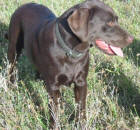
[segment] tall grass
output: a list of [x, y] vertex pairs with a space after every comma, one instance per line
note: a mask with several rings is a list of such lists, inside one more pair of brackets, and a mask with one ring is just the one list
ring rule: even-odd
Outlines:
[[[96, 129], [101, 130], [107, 129], [108, 130], [140, 130], [140, 70], [140, 61], [139, 57], [140, 49], [139, 42], [140, 44], [140, 17], [139, 13], [140, 9], [140, 0], [103, 0], [113, 8], [119, 17], [119, 21], [122, 27], [127, 29], [130, 33], [134, 35], [135, 39], [133, 44], [125, 49], [124, 48], [125, 58], [111, 57], [104, 54], [95, 48], [90, 49], [90, 68], [88, 76], [88, 86], [87, 109], [87, 120], [85, 124], [82, 128], [83, 129], [92, 130]], [[20, 57], [16, 70], [15, 68], [16, 81], [13, 85], [9, 81], [8, 73], [9, 65], [6, 54], [7, 54], [7, 48], [8, 42], [4, 38], [4, 33], [8, 30], [8, 26], [11, 15], [17, 7], [32, 0], [6, 0], [4, 1], [0, 1], [0, 70], [0, 129], [12, 130], [14, 129], [25, 130], [32, 129], [30, 130], [39, 129], [48, 129], [49, 120], [48, 113], [48, 96], [46, 91], [44, 87], [43, 81], [39, 80], [35, 78], [35, 73], [34, 69], [27, 59], [24, 54]], [[73, 92], [73, 86], [70, 88], [62, 88], [61, 93], [63, 104], [61, 109], [60, 122], [61, 127], [68, 130], [75, 129], [81, 129], [78, 125], [77, 128], [73, 119], [73, 115], [76, 107], [75, 104]], [[41, 3], [47, 6], [54, 11], [57, 16], [61, 14], [68, 8], [80, 2], [82, 0], [58, 0], [60, 1], [52, 0], [38, 0], [37, 3]]]

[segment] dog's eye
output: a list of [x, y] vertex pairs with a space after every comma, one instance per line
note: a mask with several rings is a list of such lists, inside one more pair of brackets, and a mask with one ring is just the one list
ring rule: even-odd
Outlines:
[[108, 26], [112, 27], [116, 24], [112, 21], [108, 22], [107, 23]]

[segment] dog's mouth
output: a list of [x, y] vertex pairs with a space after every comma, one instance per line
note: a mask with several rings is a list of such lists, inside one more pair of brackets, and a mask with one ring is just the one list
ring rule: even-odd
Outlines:
[[96, 42], [95, 42], [97, 47], [103, 51], [105, 53], [111, 55], [115, 55], [123, 57], [123, 50], [122, 52], [121, 48], [113, 46], [109, 44], [108, 44], [104, 41], [100, 40], [96, 40]]

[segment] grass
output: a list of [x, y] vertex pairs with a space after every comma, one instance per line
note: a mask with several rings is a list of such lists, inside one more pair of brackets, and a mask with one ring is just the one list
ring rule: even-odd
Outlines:
[[[140, 0], [103, 0], [113, 8], [119, 17], [119, 21], [122, 27], [128, 30], [135, 38], [134, 43], [128, 47], [124, 49], [125, 56], [124, 58], [116, 57], [111, 57], [104, 54], [95, 48], [90, 49], [90, 69], [88, 77], [88, 87], [87, 110], [87, 121], [84, 129], [93, 130], [105, 130], [103, 129], [112, 130], [140, 130], [140, 44]], [[7, 74], [9, 68], [9, 64], [7, 60], [7, 50], [8, 42], [4, 38], [4, 33], [8, 30], [8, 26], [11, 15], [15, 10], [18, 7], [22, 4], [32, 0], [5, 0], [0, 2], [0, 129], [5, 130], [11, 130], [15, 129], [20, 130], [48, 129], [48, 101], [47, 94], [42, 81], [36, 79], [34, 70], [28, 61], [28, 59], [23, 55], [20, 57], [17, 69], [15, 71], [16, 77], [16, 81], [13, 85], [9, 83], [9, 78]], [[60, 117], [60, 122], [62, 129], [68, 129], [66, 130], [77, 129], [81, 129], [74, 126], [74, 121], [69, 121], [75, 109], [74, 97], [72, 88], [67, 88], [62, 89], [62, 101], [63, 99], [62, 113]], [[75, 4], [80, 2], [82, 0], [61, 0], [57, 1], [53, 0], [38, 0], [37, 2], [45, 5], [49, 7], [58, 16], [64, 12], [68, 8]]]

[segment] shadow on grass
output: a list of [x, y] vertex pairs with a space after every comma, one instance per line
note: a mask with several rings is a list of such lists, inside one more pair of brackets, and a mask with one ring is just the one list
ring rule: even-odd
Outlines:
[[20, 57], [19, 57], [17, 66], [18, 70], [18, 80], [23, 82], [21, 85], [20, 81], [18, 86], [26, 87], [25, 88], [25, 94], [26, 96], [28, 92], [28, 94], [31, 99], [34, 106], [36, 112], [38, 116], [38, 120], [43, 128], [43, 129], [47, 129], [49, 123], [48, 119], [48, 107], [47, 102], [48, 98], [47, 97], [47, 93], [44, 87], [44, 85], [41, 80], [36, 75], [36, 71], [32, 65], [29, 61], [27, 57], [24, 54], [24, 50], [23, 52]]
[[[48, 115], [48, 111], [47, 113], [46, 109], [44, 105], [43, 106], [44, 102], [41, 96], [41, 95], [33, 86], [30, 82], [26, 82], [26, 87], [30, 95], [35, 106], [35, 110], [39, 113], [40, 117], [39, 117], [41, 121], [42, 126], [45, 130], [49, 125], [49, 123], [48, 118], [49, 120]], [[47, 98], [46, 99], [47, 101]]]
[[[47, 129], [49, 125], [48, 108], [47, 100], [48, 100], [47, 96], [45, 96], [44, 99], [42, 95], [44, 94], [41, 92], [41, 89], [45, 89], [40, 87], [45, 87], [40, 83], [39, 85], [39, 82], [42, 82], [38, 79], [36, 79], [35, 74], [35, 72], [24, 72], [24, 74], [23, 73], [22, 71], [21, 77], [22, 75], [22, 80], [24, 83], [28, 93], [29, 94], [34, 105], [34, 107], [37, 113], [38, 113], [38, 118], [39, 116], [38, 121], [39, 119], [41, 126], [44, 128], [42, 129]], [[32, 69], [31, 66], [27, 66], [30, 67], [27, 69]], [[17, 68], [19, 69], [20, 72], [21, 70], [21, 68]], [[23, 78], [23, 75], [24, 75], [24, 77], [26, 78]], [[27, 94], [26, 92], [25, 95]]]
[[134, 63], [136, 67], [140, 67], [140, 39], [134, 39], [133, 43], [127, 47], [124, 51], [125, 54], [128, 55], [128, 59], [132, 60]]
[[5, 44], [3, 43], [7, 41], [5, 38], [5, 32], [6, 34], [8, 30], [8, 26], [0, 21], [0, 46], [4, 46]]
[[8, 42], [6, 38], [5, 40], [5, 34], [8, 30], [8, 26], [0, 21], [0, 67], [5, 66], [3, 63], [3, 60], [4, 62], [7, 54]]
[[7, 49], [8, 43], [7, 45], [8, 42], [6, 38], [5, 40], [5, 34], [8, 30], [8, 26], [0, 21], [0, 65], [4, 64], [3, 63], [3, 58], [5, 58], [5, 54], [7, 54]]
[[124, 108], [125, 108], [125, 112], [128, 113], [131, 111], [135, 114], [139, 116], [140, 116], [140, 94], [138, 88], [138, 86], [130, 79], [120, 70], [116, 72], [116, 71], [112, 63], [110, 62], [102, 62], [99, 67], [96, 68], [96, 72], [103, 70], [101, 75], [98, 75], [101, 80], [107, 85], [109, 84], [109, 86], [107, 92], [109, 95], [113, 89], [114, 91], [114, 86], [116, 90], [114, 94], [118, 95], [118, 104]]
[[[38, 92], [36, 88], [35, 88], [31, 82], [27, 81], [24, 80], [25, 86], [25, 87], [27, 90], [28, 94], [29, 94], [34, 105], [34, 107], [36, 111], [37, 112], [39, 117], [38, 119], [40, 123], [43, 128], [43, 129], [47, 129], [49, 125], [48, 111], [46, 110], [48, 107], [47, 108], [44, 106], [44, 102], [41, 96], [41, 93]], [[25, 95], [27, 94], [26, 92]], [[45, 105], [47, 105], [46, 103]], [[47, 98], [46, 99], [47, 101]]]

